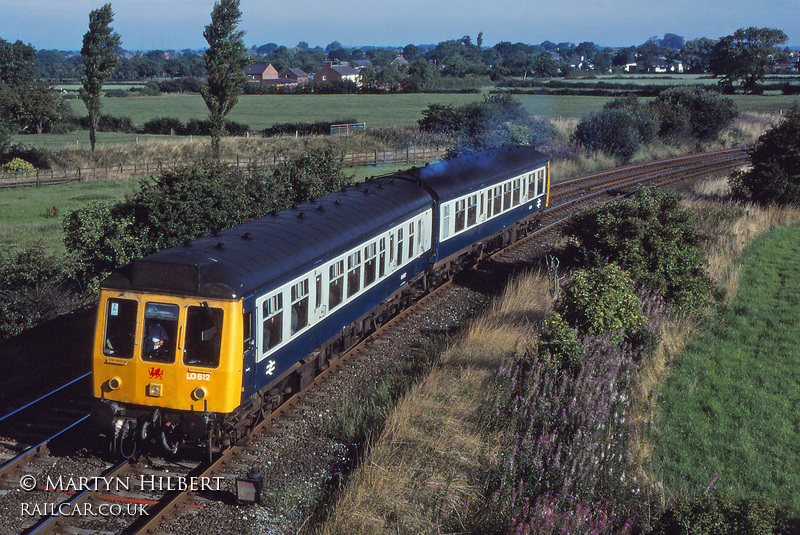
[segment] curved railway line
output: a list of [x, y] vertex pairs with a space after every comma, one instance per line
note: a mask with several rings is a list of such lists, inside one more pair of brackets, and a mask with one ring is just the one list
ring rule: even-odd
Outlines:
[[[69, 398], [79, 396], [74, 390], [89, 374], [83, 375], [36, 399], [0, 417], [0, 435], [15, 435], [17, 455], [6, 459], [0, 457], [0, 515], [11, 525], [0, 525], [0, 533], [10, 528], [18, 533], [156, 533], [164, 521], [184, 510], [197, 509], [210, 502], [209, 493], [214, 493], [214, 500], [229, 502], [235, 498], [230, 491], [221, 491], [221, 485], [229, 488], [234, 478], [243, 476], [258, 458], [254, 453], [271, 445], [282, 432], [282, 421], [302, 419], [307, 411], [320, 412], [334, 403], [326, 392], [339, 392], [338, 381], [373, 347], [397, 335], [411, 318], [426, 307], [443, 308], [436, 300], [452, 289], [452, 281], [448, 281], [423, 297], [415, 304], [355, 345], [328, 369], [318, 376], [309, 388], [294, 396], [250, 431], [250, 442], [231, 446], [212, 459], [176, 461], [152, 458], [137, 451], [130, 459], [114, 464], [83, 456], [48, 457], [48, 446], [53, 440], [86, 424], [88, 410], [82, 415], [79, 402], [59, 425], [50, 418], [39, 419], [40, 414], [53, 414], [52, 406], [63, 406]], [[538, 237], [544, 236], [575, 213], [595, 204], [631, 193], [640, 187], [660, 187], [677, 181], [725, 171], [747, 164], [749, 160], [747, 149], [732, 149], [723, 151], [690, 155], [638, 165], [632, 165], [564, 180], [552, 185], [548, 210], [539, 218], [521, 222], [515, 232], [518, 240], [509, 247], [491, 255], [493, 259], [501, 257]], [[38, 430], [39, 439], [22, 440], [23, 432], [18, 428], [21, 417]], [[104, 504], [106, 512], [117, 511], [117, 515], [103, 516], [80, 513], [101, 511]], [[7, 519], [20, 516], [20, 509], [27, 502], [27, 515], [16, 522]], [[23, 480], [37, 482], [33, 488], [23, 488]], [[176, 481], [197, 482], [181, 489]], [[365, 356], [363, 365], [372, 366], [372, 357]], [[49, 402], [49, 408], [36, 408]]]

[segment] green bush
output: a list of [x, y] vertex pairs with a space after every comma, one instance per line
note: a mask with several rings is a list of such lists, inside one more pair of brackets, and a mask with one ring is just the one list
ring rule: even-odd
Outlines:
[[591, 151], [598, 151], [628, 162], [640, 148], [643, 141], [640, 126], [640, 121], [626, 110], [620, 109], [606, 109], [583, 118], [577, 126], [573, 138], [579, 143]]
[[35, 167], [30, 163], [20, 158], [13, 158], [10, 162], [6, 163], [3, 167], [5, 171], [13, 173], [18, 172], [27, 172], [34, 171]]
[[549, 317], [544, 323], [539, 335], [538, 346], [539, 354], [548, 354], [556, 360], [560, 369], [575, 371], [581, 366], [583, 352], [583, 347], [578, 337], [575, 329], [570, 327], [558, 313]]
[[662, 91], [650, 106], [654, 115], [658, 117], [660, 121], [659, 136], [665, 139], [679, 139], [692, 138], [701, 141], [709, 141], [715, 139], [721, 130], [728, 126], [738, 113], [737, 107], [733, 100], [723, 96], [717, 91], [693, 87], [676, 87]]
[[578, 264], [585, 267], [591, 267], [614, 263], [627, 271], [635, 282], [660, 291], [666, 302], [680, 308], [693, 309], [707, 305], [711, 296], [711, 283], [704, 269], [703, 241], [700, 232], [693, 226], [694, 215], [680, 206], [680, 197], [675, 194], [642, 190], [631, 196], [580, 214], [567, 223], [566, 233], [577, 239], [578, 244], [573, 257]]
[[179, 118], [165, 117], [155, 118], [144, 123], [141, 128], [141, 132], [145, 134], [168, 135], [177, 135], [181, 134], [184, 128], [184, 124]]
[[17, 334], [40, 323], [77, 308], [83, 301], [74, 277], [75, 265], [72, 259], [46, 252], [42, 246], [29, 246], [17, 251], [7, 252], [0, 252], [0, 340]]
[[666, 511], [657, 522], [651, 535], [788, 535], [796, 533], [799, 526], [797, 519], [789, 520], [787, 513], [773, 505], [764, 503], [757, 498], [735, 498], [724, 495], [710, 495], [691, 500], [684, 500]]
[[731, 186], [735, 196], [767, 205], [772, 203], [800, 205], [800, 109], [796, 105], [778, 125], [761, 135], [751, 154], [752, 167], [749, 171], [732, 175]]
[[577, 328], [581, 333], [602, 336], [608, 334], [614, 339], [620, 339], [628, 332], [633, 332], [642, 327], [645, 321], [641, 308], [641, 304], [634, 292], [633, 281], [627, 273], [614, 263], [601, 267], [577, 270], [563, 288], [563, 294], [556, 307], [566, 323]]

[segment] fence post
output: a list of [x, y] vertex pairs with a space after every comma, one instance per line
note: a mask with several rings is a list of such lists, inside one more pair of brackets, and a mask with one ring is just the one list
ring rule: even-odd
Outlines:
[[79, 166], [77, 169], [78, 178], [78, 182], [80, 182], [82, 181], [81, 174], [81, 169]]

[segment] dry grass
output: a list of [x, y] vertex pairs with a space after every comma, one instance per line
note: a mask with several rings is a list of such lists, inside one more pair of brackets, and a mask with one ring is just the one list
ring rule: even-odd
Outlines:
[[382, 434], [369, 450], [362, 465], [355, 470], [329, 514], [328, 520], [316, 529], [316, 533], [327, 535], [340, 534], [416, 533], [435, 532], [443, 525], [463, 529], [469, 514], [480, 508], [484, 479], [492, 454], [492, 447], [479, 423], [479, 413], [487, 383], [493, 370], [502, 361], [502, 355], [520, 349], [519, 345], [531, 342], [533, 333], [532, 326], [552, 310], [552, 304], [547, 277], [539, 272], [525, 274], [510, 282], [501, 296], [466, 328], [452, 345], [442, 355], [440, 365], [408, 394], [391, 415]]

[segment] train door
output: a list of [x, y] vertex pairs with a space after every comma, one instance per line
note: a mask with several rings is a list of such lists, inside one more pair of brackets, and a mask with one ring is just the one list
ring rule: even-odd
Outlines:
[[243, 300], [242, 336], [243, 342], [243, 370], [242, 368], [244, 396], [248, 397], [257, 389], [256, 380], [256, 368], [255, 361], [257, 349], [256, 336], [256, 327], [255, 300], [253, 296], [249, 296]]
[[323, 278], [324, 274], [324, 270], [321, 268], [314, 271], [314, 306], [312, 316], [312, 322], [315, 323], [324, 318], [327, 312], [327, 300], [323, 294], [325, 286]]

